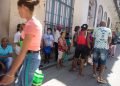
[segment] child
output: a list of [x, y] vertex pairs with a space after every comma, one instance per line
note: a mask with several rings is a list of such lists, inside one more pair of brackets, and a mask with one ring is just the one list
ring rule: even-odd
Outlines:
[[64, 67], [62, 59], [63, 59], [63, 56], [64, 52], [68, 51], [67, 50], [67, 47], [65, 38], [65, 34], [66, 36], [65, 32], [61, 32], [61, 35], [59, 39], [58, 40], [58, 60], [57, 67]]

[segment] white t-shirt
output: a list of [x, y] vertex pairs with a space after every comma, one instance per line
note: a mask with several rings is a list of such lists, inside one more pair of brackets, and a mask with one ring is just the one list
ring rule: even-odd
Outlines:
[[[14, 43], [20, 42], [21, 33], [19, 31], [15, 33], [14, 38]], [[18, 56], [19, 54], [21, 49], [20, 46], [19, 47], [16, 43], [15, 50], [15, 52]]]
[[99, 27], [95, 29], [94, 28], [93, 36], [95, 39], [95, 43], [94, 48], [105, 49], [109, 49], [108, 37], [112, 37], [112, 34], [111, 29], [110, 29], [106, 27]]
[[58, 43], [58, 40], [60, 36], [60, 33], [57, 29], [56, 32], [54, 34], [54, 42]]
[[15, 33], [14, 38], [14, 43], [20, 42], [21, 33], [19, 31]]

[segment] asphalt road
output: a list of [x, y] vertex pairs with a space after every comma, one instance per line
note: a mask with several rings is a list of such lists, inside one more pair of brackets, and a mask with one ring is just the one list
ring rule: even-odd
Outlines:
[[109, 58], [107, 61], [107, 69], [105, 71], [105, 75], [104, 75], [107, 80], [108, 80], [108, 84], [99, 84], [97, 83], [95, 78], [92, 77], [92, 66], [89, 65], [85, 67], [84, 72], [85, 76], [83, 77], [82, 77], [78, 75], [78, 71], [74, 72], [69, 72], [71, 62], [66, 62], [65, 65], [66, 67], [62, 69], [58, 69], [54, 66], [44, 70], [43, 72], [45, 76], [44, 82], [42, 86], [120, 86], [120, 45], [117, 45], [116, 53], [114, 58]]

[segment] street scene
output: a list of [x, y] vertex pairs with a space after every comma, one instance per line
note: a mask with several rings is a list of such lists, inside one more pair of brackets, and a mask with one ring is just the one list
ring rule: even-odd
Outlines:
[[120, 74], [119, 70], [120, 71], [119, 67], [120, 63], [120, 52], [119, 54], [120, 49], [120, 45], [117, 45], [117, 51], [115, 55], [115, 58], [108, 58], [107, 63], [107, 69], [105, 71], [105, 76], [108, 81], [108, 84], [104, 85], [105, 84], [100, 84], [96, 82], [95, 78], [93, 78], [92, 73], [92, 66], [90, 65], [86, 66], [84, 71], [86, 72], [84, 73], [85, 75], [86, 76], [82, 77], [78, 75], [78, 71], [74, 72], [71, 72], [69, 71], [70, 67], [70, 63], [72, 62], [66, 62], [65, 65], [66, 67], [62, 69], [58, 70], [57, 68], [56, 70], [56, 66], [54, 66], [44, 70], [43, 71], [45, 77], [44, 82], [42, 86], [119, 86], [120, 82], [119, 83], [120, 79]]
[[120, 67], [119, 69], [120, 61], [120, 0], [0, 0], [0, 86], [120, 86]]

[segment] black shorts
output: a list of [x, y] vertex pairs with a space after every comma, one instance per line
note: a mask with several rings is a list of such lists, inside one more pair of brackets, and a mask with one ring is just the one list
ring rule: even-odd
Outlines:
[[79, 58], [79, 57], [83, 59], [86, 59], [88, 54], [88, 49], [86, 45], [77, 45], [77, 46], [75, 50], [75, 58]]

